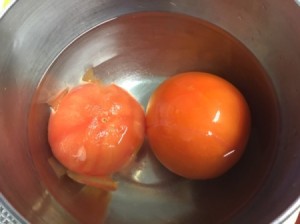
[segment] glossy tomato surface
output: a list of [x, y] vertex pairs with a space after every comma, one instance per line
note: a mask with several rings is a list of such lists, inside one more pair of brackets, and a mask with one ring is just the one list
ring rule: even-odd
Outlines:
[[98, 83], [88, 83], [71, 89], [60, 101], [56, 108], [53, 109], [49, 119], [48, 130], [48, 138], [53, 154], [67, 169], [80, 174], [103, 176], [111, 174], [121, 169], [137, 151], [141, 145], [144, 139], [145, 129], [145, 118], [143, 109], [137, 101], [127, 92], [121, 88], [115, 85], [110, 85], [106, 86]]
[[246, 100], [236, 87], [220, 77], [208, 73], [192, 72], [175, 75], [163, 82], [154, 92], [150, 99], [147, 107], [146, 116], [147, 135], [152, 149], [160, 162], [171, 171], [183, 177], [194, 179], [205, 179], [217, 177], [229, 170], [240, 158], [243, 153], [247, 143], [250, 131], [250, 112]]

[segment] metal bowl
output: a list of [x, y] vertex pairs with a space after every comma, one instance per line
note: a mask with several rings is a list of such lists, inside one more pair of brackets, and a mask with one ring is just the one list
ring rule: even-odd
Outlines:
[[[300, 65], [300, 30], [298, 25], [300, 8], [294, 1], [231, 1], [215, 2], [202, 0], [191, 2], [177, 0], [169, 1], [158, 1], [130, 0], [122, 2], [116, 0], [60, 1], [44, 1], [24, 0], [16, 3], [13, 7], [0, 21], [0, 160], [0, 198], [3, 203], [11, 204], [18, 212], [9, 207], [11, 213], [24, 217], [23, 222], [38, 223], [157, 223], [281, 223], [300, 205], [299, 142], [298, 134], [300, 123], [297, 100], [300, 95]], [[142, 148], [133, 162], [113, 177], [119, 182], [118, 190], [109, 194], [99, 190], [83, 186], [54, 171], [49, 160], [52, 156], [47, 140], [47, 122], [49, 115], [48, 99], [67, 86], [77, 85], [86, 69], [92, 66], [98, 78], [107, 83], [113, 82], [129, 90], [145, 108], [152, 92], [163, 80], [177, 73], [187, 71], [202, 71], [211, 72], [223, 77], [237, 86], [247, 99], [252, 113], [252, 130], [246, 152], [237, 165], [224, 175], [216, 179], [191, 181], [172, 174], [157, 161], [146, 140]]]

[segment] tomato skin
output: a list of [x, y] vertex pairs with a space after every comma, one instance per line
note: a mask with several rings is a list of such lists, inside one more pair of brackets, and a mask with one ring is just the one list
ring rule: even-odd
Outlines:
[[105, 86], [98, 83], [88, 83], [74, 88], [61, 99], [57, 109], [53, 110], [49, 118], [48, 131], [48, 139], [54, 156], [68, 169], [76, 173], [94, 176], [102, 176], [109, 175], [119, 170], [130, 161], [131, 157], [135, 154], [140, 147], [144, 139], [145, 129], [145, 122], [144, 111], [137, 101], [126, 91], [115, 85], [111, 85]]
[[217, 177], [229, 170], [241, 157], [246, 146], [249, 137], [251, 120], [250, 113], [247, 103], [242, 95], [233, 85], [221, 78], [211, 74], [196, 72], [190, 72], [173, 76], [164, 82], [158, 87], [150, 98], [147, 108], [146, 115], [146, 130], [150, 145], [154, 153], [160, 162], [171, 171], [181, 176], [192, 179], [207, 179]]

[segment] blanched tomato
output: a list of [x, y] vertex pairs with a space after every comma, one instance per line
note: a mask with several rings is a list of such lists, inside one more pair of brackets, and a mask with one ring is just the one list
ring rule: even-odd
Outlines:
[[147, 107], [146, 116], [146, 130], [151, 147], [159, 161], [170, 170], [177, 174], [187, 178], [196, 179], [205, 179], [217, 177], [227, 171], [239, 160], [243, 153], [248, 140], [250, 129], [250, 112], [247, 103], [242, 95], [233, 85], [221, 78], [212, 74], [196, 72], [190, 72], [177, 75], [170, 78], [161, 84], [155, 91], [151, 97]]
[[127, 163], [140, 147], [144, 139], [145, 129], [145, 118], [143, 109], [140, 105], [129, 93], [114, 84], [106, 86], [96, 82], [81, 85], [72, 89], [59, 100], [58, 105], [54, 107], [50, 116], [48, 127], [48, 139], [54, 156], [68, 169], [76, 173], [94, 176], [107, 176], [121, 169]]

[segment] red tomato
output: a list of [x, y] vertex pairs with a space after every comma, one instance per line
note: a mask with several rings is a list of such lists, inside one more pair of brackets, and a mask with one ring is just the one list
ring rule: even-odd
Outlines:
[[127, 163], [140, 147], [144, 139], [145, 127], [145, 122], [144, 111], [137, 101], [126, 91], [115, 85], [111, 85], [105, 86], [98, 83], [88, 83], [74, 88], [59, 100], [59, 104], [53, 110], [50, 116], [48, 128], [48, 137], [51, 148], [55, 157], [68, 169], [76, 173], [94, 176], [105, 176], [113, 173], [119, 170]]
[[228, 170], [239, 160], [243, 153], [247, 142], [250, 130], [250, 112], [247, 103], [241, 93], [231, 84], [225, 80], [212, 74], [196, 72], [190, 72], [174, 76], [162, 83], [155, 91], [151, 97], [147, 107], [146, 116], [146, 130], [151, 147], [159, 161], [170, 170], [177, 174], [187, 178], [196, 179], [206, 179], [216, 177], [224, 173]]

